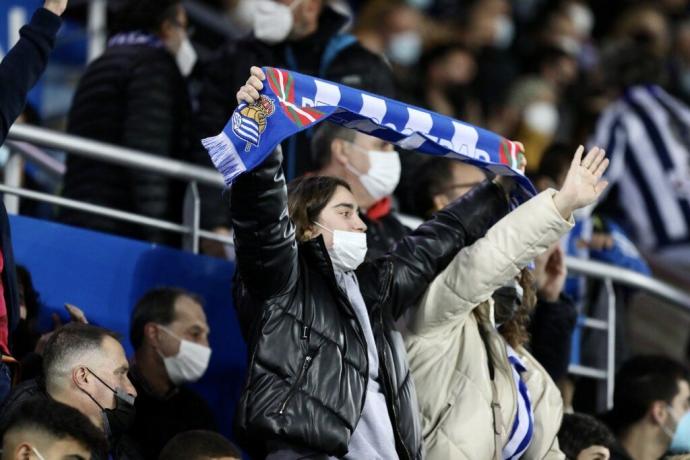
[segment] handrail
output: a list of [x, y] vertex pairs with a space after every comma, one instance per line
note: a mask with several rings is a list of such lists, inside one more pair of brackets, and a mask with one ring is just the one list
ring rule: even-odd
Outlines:
[[157, 173], [169, 177], [186, 181], [195, 181], [201, 184], [224, 188], [224, 182], [221, 174], [210, 168], [206, 168], [183, 162], [159, 157], [148, 153], [58, 132], [51, 130], [23, 124], [14, 124], [9, 131], [8, 139], [29, 142], [35, 144], [66, 151], [73, 154], [100, 161]]
[[566, 265], [568, 269], [574, 272], [601, 279], [609, 279], [614, 283], [637, 288], [646, 291], [685, 309], [690, 313], [690, 295], [682, 290], [648, 276], [626, 269], [596, 261], [566, 257]]

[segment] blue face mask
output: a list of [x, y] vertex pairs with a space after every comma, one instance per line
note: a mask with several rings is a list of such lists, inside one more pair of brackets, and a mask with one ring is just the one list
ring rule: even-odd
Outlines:
[[690, 452], [690, 412], [686, 412], [684, 416], [679, 420], [669, 449], [670, 453], [686, 453]]

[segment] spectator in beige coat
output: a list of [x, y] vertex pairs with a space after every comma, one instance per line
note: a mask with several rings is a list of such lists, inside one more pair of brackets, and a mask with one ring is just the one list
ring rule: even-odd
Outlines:
[[414, 315], [410, 317], [406, 342], [410, 365], [417, 389], [428, 459], [525, 459], [564, 458], [556, 439], [563, 413], [560, 393], [544, 369], [523, 346], [526, 342], [525, 323], [534, 300], [531, 274], [523, 268], [537, 256], [546, 250], [573, 226], [572, 211], [595, 202], [607, 185], [600, 179], [608, 164], [603, 151], [595, 147], [582, 159], [583, 149], [579, 147], [561, 191], [548, 190], [528, 201], [497, 223], [481, 240], [462, 250], [429, 287]]

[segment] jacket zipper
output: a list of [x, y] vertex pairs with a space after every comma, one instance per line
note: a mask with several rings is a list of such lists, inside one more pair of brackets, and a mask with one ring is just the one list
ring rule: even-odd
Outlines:
[[301, 382], [313, 359], [313, 355], [310, 351], [310, 353], [306, 355], [297, 378], [294, 384], [292, 385], [288, 394], [283, 402], [280, 407], [279, 414], [283, 415], [287, 405], [294, 395], [296, 391], [298, 386]]

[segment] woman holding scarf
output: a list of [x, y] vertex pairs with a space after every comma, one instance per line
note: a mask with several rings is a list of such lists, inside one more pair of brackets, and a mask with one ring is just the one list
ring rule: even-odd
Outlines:
[[[422, 459], [423, 451], [416, 394], [407, 363], [403, 341], [393, 324], [422, 294], [461, 249], [479, 239], [487, 229], [508, 211], [507, 180], [485, 181], [472, 192], [453, 203], [401, 241], [390, 254], [363, 264], [366, 251], [366, 227], [357, 214], [358, 207], [348, 185], [340, 179], [322, 176], [304, 177], [286, 186], [280, 151], [275, 151], [257, 168], [238, 177], [232, 186], [230, 204], [237, 251], [237, 270], [234, 295], [240, 321], [249, 349], [249, 366], [246, 384], [238, 408], [235, 433], [245, 448], [270, 459], [320, 458], [379, 459]], [[258, 99], [264, 75], [260, 68], [252, 67], [252, 76], [237, 94], [237, 100], [252, 103]]]

